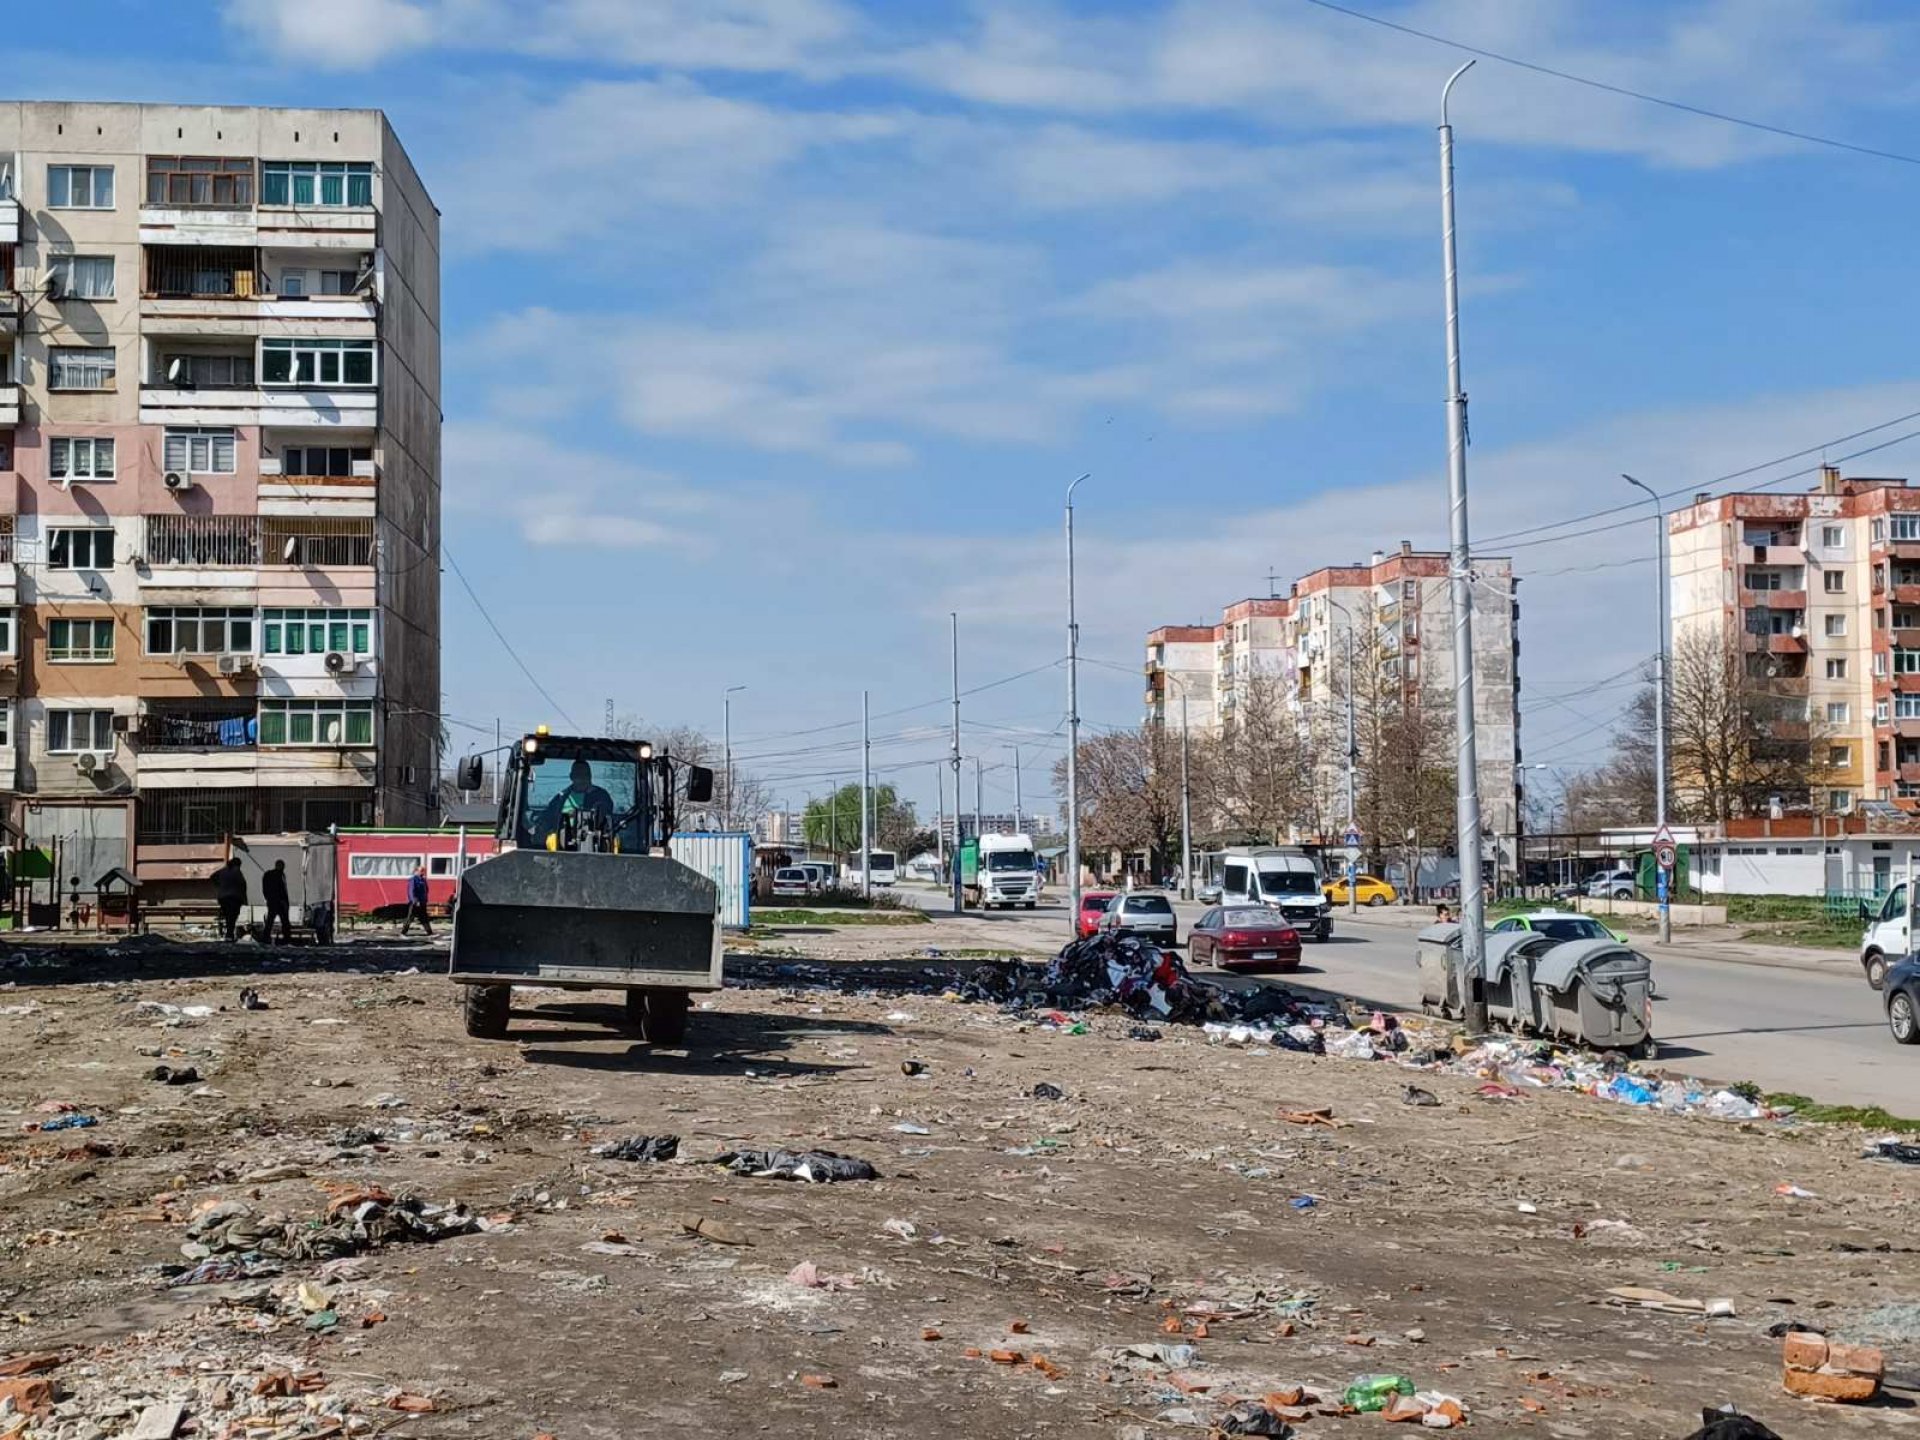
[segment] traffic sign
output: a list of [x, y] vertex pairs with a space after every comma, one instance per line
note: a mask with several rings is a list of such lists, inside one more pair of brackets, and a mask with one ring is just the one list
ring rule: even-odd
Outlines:
[[1361, 846], [1362, 838], [1360, 831], [1356, 828], [1350, 828], [1345, 832], [1344, 841], [1345, 848], [1356, 849]]
[[1677, 856], [1675, 844], [1669, 839], [1657, 840], [1653, 848], [1656, 864], [1663, 871], [1670, 871], [1675, 868]]

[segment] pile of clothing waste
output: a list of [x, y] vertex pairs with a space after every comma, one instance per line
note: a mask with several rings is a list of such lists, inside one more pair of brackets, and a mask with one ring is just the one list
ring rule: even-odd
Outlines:
[[395, 1196], [371, 1185], [337, 1187], [321, 1218], [294, 1218], [279, 1214], [263, 1214], [243, 1201], [222, 1201], [200, 1212], [189, 1225], [180, 1253], [195, 1266], [172, 1278], [174, 1285], [216, 1283], [274, 1273], [277, 1262], [331, 1261], [397, 1243], [428, 1243], [489, 1229], [489, 1222], [458, 1203], [435, 1206], [410, 1195]]

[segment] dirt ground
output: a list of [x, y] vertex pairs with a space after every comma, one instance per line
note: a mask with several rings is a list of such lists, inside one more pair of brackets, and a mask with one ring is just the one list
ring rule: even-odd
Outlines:
[[[1356, 1376], [1385, 1371], [1463, 1399], [1477, 1434], [1681, 1438], [1706, 1406], [1732, 1401], [1789, 1439], [1909, 1428], [1920, 1336], [1912, 1203], [1920, 1170], [1861, 1159], [1859, 1131], [1660, 1116], [1570, 1093], [1483, 1097], [1474, 1078], [1343, 1059], [1218, 1046], [1179, 1026], [1143, 1042], [1125, 1017], [1092, 1014], [1080, 1035], [941, 997], [733, 987], [702, 1002], [685, 1051], [653, 1051], [618, 1025], [617, 997], [522, 991], [508, 1041], [469, 1041], [439, 951], [359, 945], [265, 969], [257, 950], [152, 946], [0, 971], [0, 1358], [45, 1353], [57, 1409], [25, 1436], [382, 1434], [582, 1439], [682, 1434], [1200, 1436], [1234, 1400], [1305, 1386], [1304, 1435], [1370, 1433], [1382, 1417], [1330, 1413]], [[465, 1203], [486, 1230], [222, 1284], [170, 1286], [191, 1217], [218, 1201], [243, 1201], [262, 1219], [323, 1217], [326, 1186]], [[1890, 1393], [1871, 1407], [1823, 1405], [1784, 1395], [1773, 1323], [1792, 1318], [1887, 1347]], [[728, 1149], [819, 1147], [870, 1160], [881, 1179], [813, 1185], [737, 1174], [698, 1161]], [[1620, 1285], [1732, 1305], [1727, 1319], [1605, 1305]], [[681, 1139], [675, 1163], [596, 1159], [593, 1144], [662, 1133]], [[99, 1118], [92, 1128], [33, 1133], [62, 1103]], [[1280, 1112], [1325, 1107], [1338, 1126], [1289, 1124]], [[161, 1065], [195, 1067], [199, 1082], [156, 1082]], [[1409, 1081], [1436, 1094], [1438, 1107], [1405, 1103]], [[241, 987], [257, 989], [267, 1009], [240, 1008]]]

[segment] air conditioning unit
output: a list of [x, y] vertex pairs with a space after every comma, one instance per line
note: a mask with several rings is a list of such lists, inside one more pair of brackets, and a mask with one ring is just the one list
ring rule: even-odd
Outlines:
[[163, 484], [166, 490], [173, 493], [179, 493], [191, 488], [194, 482], [188, 474], [178, 471], [167, 471], [163, 477]]
[[349, 673], [357, 668], [354, 658], [345, 652], [330, 651], [325, 654], [323, 663], [326, 671], [333, 675], [341, 675]]
[[76, 754], [73, 761], [76, 771], [81, 774], [91, 776], [105, 769], [109, 757], [106, 753], [94, 751], [81, 751]]
[[252, 654], [235, 653], [219, 655], [217, 665], [218, 673], [224, 676], [234, 676], [254, 672], [256, 661]]

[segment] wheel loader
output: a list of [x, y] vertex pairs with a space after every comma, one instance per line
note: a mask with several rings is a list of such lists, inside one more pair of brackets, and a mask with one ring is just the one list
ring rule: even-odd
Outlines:
[[[692, 993], [721, 986], [723, 960], [717, 884], [670, 855], [676, 800], [700, 803], [712, 798], [712, 770], [677, 762], [645, 741], [558, 736], [541, 727], [510, 747], [497, 826], [498, 852], [469, 866], [459, 878], [448, 974], [464, 991], [465, 1031], [476, 1038], [502, 1038], [509, 1028], [513, 986], [624, 990], [627, 1015], [651, 1045], [677, 1046], [684, 1038]], [[479, 788], [482, 758], [471, 755], [459, 764], [460, 788]]]

